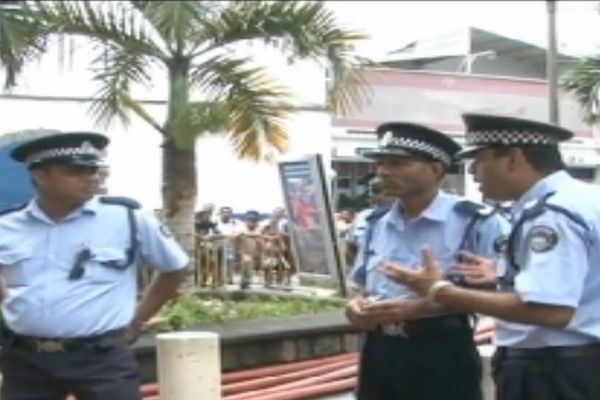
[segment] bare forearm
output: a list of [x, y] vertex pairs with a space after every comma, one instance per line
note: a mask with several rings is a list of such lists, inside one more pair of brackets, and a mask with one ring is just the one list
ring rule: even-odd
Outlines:
[[164, 273], [159, 273], [152, 281], [147, 288], [138, 306], [136, 313], [135, 320], [140, 322], [144, 322], [148, 320], [158, 312], [163, 305], [177, 293], [177, 290], [185, 278], [186, 274], [186, 270], [180, 270], [180, 271]]
[[460, 288], [455, 286], [451, 286], [443, 288], [439, 291], [436, 297], [436, 302], [447, 306], [467, 312], [481, 313], [508, 321], [535, 325], [561, 327], [567, 325], [572, 317], [574, 312], [572, 308], [565, 307], [526, 303], [522, 301], [518, 295], [514, 293], [487, 292]]

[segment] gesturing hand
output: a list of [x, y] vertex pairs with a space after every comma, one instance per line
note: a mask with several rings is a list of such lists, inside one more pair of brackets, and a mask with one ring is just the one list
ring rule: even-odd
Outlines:
[[442, 275], [440, 270], [439, 263], [430, 247], [422, 249], [422, 267], [418, 269], [410, 268], [396, 263], [384, 261], [379, 265], [379, 270], [386, 275], [397, 282], [403, 284], [422, 296], [426, 296], [431, 286], [437, 281], [442, 279]]
[[387, 299], [385, 300], [373, 301], [368, 303], [363, 306], [363, 311], [365, 315], [375, 319], [379, 324], [396, 323], [419, 317], [423, 312], [423, 301], [414, 299]]
[[377, 322], [372, 318], [365, 313], [363, 309], [368, 300], [361, 296], [352, 299], [347, 303], [345, 311], [345, 315], [348, 320], [355, 326], [361, 329], [370, 330], [375, 327]]
[[497, 280], [496, 265], [494, 260], [476, 255], [467, 251], [460, 251], [460, 258], [461, 262], [456, 265], [453, 269], [454, 273], [463, 277], [466, 282], [472, 285], [490, 285], [495, 284]]

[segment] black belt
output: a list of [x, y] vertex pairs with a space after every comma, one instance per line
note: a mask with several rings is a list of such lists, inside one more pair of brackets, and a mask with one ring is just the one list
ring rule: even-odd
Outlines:
[[503, 358], [532, 358], [553, 357], [562, 358], [589, 357], [600, 357], [600, 343], [571, 346], [555, 346], [536, 348], [526, 348], [498, 347], [496, 350], [496, 357]]
[[87, 337], [71, 338], [47, 338], [22, 335], [16, 333], [10, 332], [8, 337], [9, 339], [9, 346], [26, 349], [33, 352], [40, 353], [49, 353], [72, 352], [77, 351], [89, 346], [107, 342], [115, 339], [120, 340], [124, 340], [124, 329], [113, 330], [97, 335]]
[[410, 338], [418, 338], [437, 337], [460, 332], [471, 332], [472, 328], [469, 322], [469, 316], [462, 314], [453, 314], [434, 317], [424, 318], [413, 320], [408, 320], [399, 324], [379, 325], [376, 329], [374, 333], [387, 336]]

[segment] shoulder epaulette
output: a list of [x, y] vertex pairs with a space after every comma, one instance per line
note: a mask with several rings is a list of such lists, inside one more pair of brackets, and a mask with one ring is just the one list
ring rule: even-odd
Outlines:
[[472, 215], [477, 215], [482, 217], [486, 217], [491, 215], [495, 212], [493, 208], [479, 203], [468, 200], [461, 200], [454, 205], [454, 210], [467, 214]]
[[373, 210], [366, 218], [367, 221], [373, 221], [377, 220], [387, 213], [390, 209], [392, 207], [378, 207]]
[[141, 207], [140, 203], [133, 199], [132, 198], [116, 196], [102, 196], [98, 199], [101, 203], [115, 205], [121, 205], [133, 209], [138, 209]]
[[0, 216], [1, 216], [14, 212], [19, 211], [25, 208], [28, 204], [28, 202], [24, 202], [24, 203], [17, 204], [0, 210]]

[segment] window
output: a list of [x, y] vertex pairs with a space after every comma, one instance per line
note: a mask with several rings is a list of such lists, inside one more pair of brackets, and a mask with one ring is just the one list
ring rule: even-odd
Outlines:
[[351, 179], [349, 178], [338, 178], [337, 181], [337, 187], [340, 189], [349, 189], [351, 184]]

